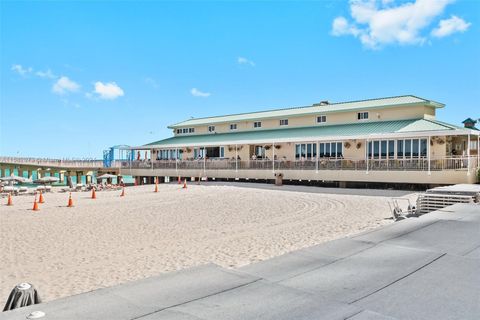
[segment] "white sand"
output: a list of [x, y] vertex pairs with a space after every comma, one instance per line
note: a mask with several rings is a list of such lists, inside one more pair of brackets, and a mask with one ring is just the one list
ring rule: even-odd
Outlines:
[[[45, 195], [46, 202], [38, 212], [31, 211], [34, 196], [16, 196], [13, 207], [5, 207], [6, 199], [2, 199], [0, 217], [0, 307], [2, 307], [10, 291], [18, 282], [34, 283], [46, 301], [186, 267], [211, 262], [227, 267], [236, 267], [283, 254], [287, 252], [356, 233], [392, 222], [386, 197], [352, 195], [341, 188], [343, 194], [335, 194], [305, 192], [308, 188], [298, 187], [299, 192], [285, 191], [296, 189], [290, 186], [271, 190], [263, 188], [212, 185], [191, 185], [184, 191], [177, 184], [159, 185], [160, 193], [153, 193], [154, 186], [131, 187], [126, 189], [126, 197], [119, 198], [120, 191], [97, 192], [97, 200], [90, 200], [90, 193], [74, 193], [75, 208], [66, 208], [68, 193], [54, 193]], [[382, 190], [371, 190], [366, 193], [378, 195]], [[317, 192], [323, 189], [309, 188]]]

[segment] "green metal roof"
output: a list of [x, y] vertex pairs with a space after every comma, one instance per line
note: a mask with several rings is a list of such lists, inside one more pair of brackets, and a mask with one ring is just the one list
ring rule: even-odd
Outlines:
[[169, 126], [171, 129], [180, 127], [204, 125], [218, 123], [232, 122], [232, 123], [249, 120], [299, 116], [314, 114], [337, 112], [344, 112], [356, 110], [364, 110], [400, 106], [404, 106], [429, 105], [435, 108], [441, 108], [445, 106], [440, 103], [411, 95], [390, 97], [374, 99], [325, 104], [319, 103], [310, 106], [279, 109], [264, 111], [220, 116], [201, 118], [194, 118]]
[[186, 135], [176, 136], [147, 144], [146, 146], [167, 147], [177, 145], [187, 146], [192, 145], [199, 145], [230, 144], [239, 141], [280, 141], [283, 139], [310, 138], [314, 137], [318, 139], [338, 136], [355, 138], [361, 136], [374, 134], [401, 133], [429, 131], [455, 130], [459, 128], [436, 120], [418, 119], [410, 120], [382, 121], [375, 122], [371, 121], [348, 124], [330, 125], [320, 125], [309, 127], [300, 127], [276, 129], [261, 129], [228, 133], [217, 133], [197, 135]]

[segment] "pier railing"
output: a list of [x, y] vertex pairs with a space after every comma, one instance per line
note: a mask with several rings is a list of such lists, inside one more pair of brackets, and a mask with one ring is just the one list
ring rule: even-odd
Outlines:
[[431, 159], [423, 158], [401, 159], [339, 159], [323, 158], [308, 160], [236, 160], [232, 159], [182, 160], [157, 160], [153, 161], [147, 160], [143, 160], [127, 162], [122, 162], [120, 166], [123, 168], [140, 169], [163, 169], [186, 170], [346, 170], [399, 171], [431, 171], [462, 170], [475, 169], [479, 167], [478, 157], [454, 157]]
[[[74, 168], [99, 168], [103, 167], [103, 160], [89, 159], [78, 160], [76, 159], [60, 159], [38, 158], [10, 157], [0, 157], [0, 163], [4, 164], [21, 165], [43, 166], [48, 167]], [[117, 164], [120, 165], [120, 163]]]

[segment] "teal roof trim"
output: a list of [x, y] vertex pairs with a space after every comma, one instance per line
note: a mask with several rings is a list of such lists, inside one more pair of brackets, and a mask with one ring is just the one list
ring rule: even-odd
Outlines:
[[363, 100], [324, 104], [315, 104], [308, 106], [269, 110], [263, 111], [244, 113], [228, 115], [189, 119], [169, 126], [171, 129], [180, 127], [193, 126], [230, 122], [233, 123], [257, 119], [266, 119], [284, 117], [292, 117], [335, 112], [345, 112], [357, 110], [368, 110], [382, 108], [387, 108], [399, 106], [417, 106], [422, 104], [431, 106], [435, 108], [443, 108], [444, 104], [411, 95], [401, 96]]
[[382, 121], [373, 122], [371, 121], [348, 124], [330, 125], [319, 125], [311, 127], [301, 127], [274, 129], [265, 129], [235, 132], [229, 133], [217, 133], [197, 135], [184, 135], [176, 136], [144, 145], [145, 146], [162, 146], [166, 147], [170, 145], [183, 145], [187, 146], [191, 144], [226, 144], [237, 141], [258, 141], [292, 139], [306, 137], [324, 137], [343, 136], [348, 137], [374, 134], [401, 133], [429, 131], [456, 130], [453, 126], [434, 120], [416, 119], [410, 120]]

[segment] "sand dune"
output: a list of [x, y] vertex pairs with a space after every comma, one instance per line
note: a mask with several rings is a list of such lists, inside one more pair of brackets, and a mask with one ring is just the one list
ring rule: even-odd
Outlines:
[[31, 211], [33, 196], [14, 197], [14, 207], [3, 206], [6, 200], [2, 200], [0, 219], [0, 302], [2, 306], [13, 286], [24, 281], [34, 283], [46, 301], [186, 267], [211, 262], [227, 267], [236, 267], [282, 254], [294, 250], [356, 233], [391, 222], [386, 197], [377, 196], [382, 190], [371, 191], [372, 196], [349, 194], [331, 194], [304, 191], [292, 192], [293, 187], [272, 189], [245, 187], [230, 185], [191, 185], [184, 191], [177, 184], [159, 185], [159, 193], [153, 193], [153, 186], [130, 187], [126, 189], [126, 197], [119, 198], [120, 191], [98, 192], [96, 201], [89, 199], [89, 193], [74, 193], [75, 208], [66, 208], [68, 195], [64, 193], [47, 194], [39, 212]]

